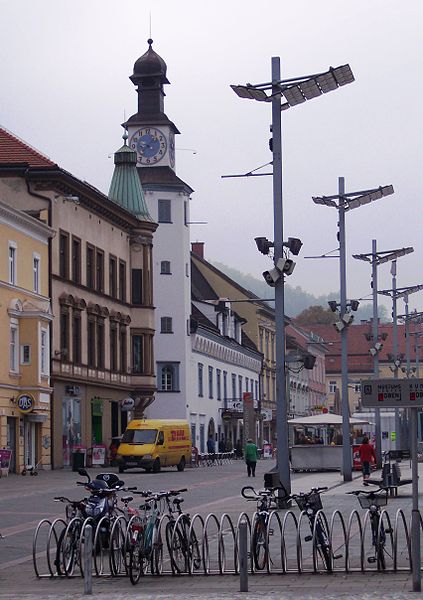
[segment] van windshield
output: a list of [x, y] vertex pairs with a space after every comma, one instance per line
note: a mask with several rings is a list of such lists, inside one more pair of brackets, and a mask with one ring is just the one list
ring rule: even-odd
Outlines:
[[154, 444], [156, 440], [157, 434], [157, 429], [127, 429], [123, 435], [121, 443], [136, 444]]

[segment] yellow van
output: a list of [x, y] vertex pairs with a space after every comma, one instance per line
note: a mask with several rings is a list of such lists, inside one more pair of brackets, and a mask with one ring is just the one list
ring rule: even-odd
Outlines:
[[179, 471], [183, 471], [187, 462], [191, 460], [191, 434], [188, 422], [184, 420], [159, 419], [161, 420], [136, 419], [131, 421], [122, 437], [116, 458], [120, 474], [130, 468], [142, 468], [149, 472], [159, 472], [161, 467], [176, 466]]

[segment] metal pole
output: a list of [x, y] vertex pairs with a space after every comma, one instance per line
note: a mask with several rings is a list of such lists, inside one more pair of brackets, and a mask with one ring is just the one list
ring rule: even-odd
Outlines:
[[[392, 312], [393, 324], [393, 353], [395, 364], [394, 377], [398, 379], [398, 368], [397, 364], [398, 358], [398, 339], [397, 316], [397, 308], [396, 285], [396, 260], [394, 260], [391, 265], [392, 285], [392, 292], [393, 308]], [[401, 422], [399, 409], [395, 409], [395, 425], [396, 439], [395, 446], [396, 450], [401, 450]]]
[[93, 527], [89, 524], [85, 527], [84, 540], [84, 553], [83, 557], [84, 565], [84, 595], [92, 595], [92, 565], [93, 543]]
[[420, 536], [420, 520], [418, 496], [418, 473], [417, 450], [417, 408], [410, 408], [410, 426], [412, 470], [412, 507], [411, 540], [411, 552], [412, 572], [413, 592], [421, 592], [421, 563]]
[[[373, 344], [375, 345], [378, 341], [378, 298], [377, 293], [378, 289], [377, 272], [377, 240], [373, 239], [372, 242], [372, 281], [373, 303]], [[379, 470], [382, 466], [381, 429], [381, 418], [380, 409], [376, 408], [375, 411], [375, 440], [376, 464]], [[378, 352], [376, 352], [373, 357], [374, 371], [374, 376], [377, 380], [379, 376], [379, 363]]]
[[[410, 327], [409, 306], [409, 302], [408, 295], [404, 295], [405, 309], [405, 325], [406, 347], [406, 376], [409, 380], [411, 371], [410, 352]], [[408, 428], [408, 424], [407, 419], [409, 414], [411, 417], [411, 411], [405, 410], [403, 413], [404, 419], [402, 432], [404, 441], [403, 442], [403, 448], [406, 449], [410, 448], [410, 438]], [[417, 432], [416, 434], [416, 440], [417, 438]]]
[[248, 592], [248, 559], [247, 536], [247, 523], [245, 520], [241, 520], [238, 527], [239, 535], [239, 561], [240, 583], [240, 592]]
[[[352, 456], [350, 438], [350, 427], [349, 420], [350, 416], [348, 396], [348, 356], [347, 339], [348, 325], [341, 330], [341, 363], [342, 385], [342, 423], [343, 445], [343, 478], [345, 482], [352, 480]], [[338, 211], [339, 215], [339, 234], [340, 256], [340, 313], [342, 319], [346, 313], [347, 307], [346, 272], [346, 251], [345, 228], [345, 210], [343, 206], [345, 189], [345, 182], [343, 177], [339, 177], [338, 183], [339, 189], [338, 191], [339, 199]]]
[[[285, 333], [284, 310], [284, 278], [282, 274], [275, 288], [276, 353], [276, 394], [277, 412], [276, 416], [277, 424], [277, 463], [279, 478], [288, 495], [291, 493], [291, 487], [289, 453], [286, 392], [285, 363]], [[273, 191], [274, 213], [274, 263], [283, 256], [283, 208], [282, 185], [282, 148], [281, 125], [281, 98], [278, 94], [279, 88], [277, 84], [280, 80], [280, 57], [272, 57], [271, 63], [272, 67], [272, 114], [273, 162]]]

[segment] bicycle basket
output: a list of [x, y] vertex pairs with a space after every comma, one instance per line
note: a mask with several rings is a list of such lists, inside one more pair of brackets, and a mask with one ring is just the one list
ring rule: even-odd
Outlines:
[[358, 498], [360, 505], [363, 509], [370, 509], [371, 506], [375, 506], [379, 507], [386, 506], [388, 501], [387, 492], [371, 496], [359, 495]]
[[306, 510], [307, 505], [315, 511], [321, 510], [323, 508], [321, 498], [319, 493], [312, 492], [312, 493], [301, 495], [295, 496], [294, 499], [298, 506], [301, 511]]

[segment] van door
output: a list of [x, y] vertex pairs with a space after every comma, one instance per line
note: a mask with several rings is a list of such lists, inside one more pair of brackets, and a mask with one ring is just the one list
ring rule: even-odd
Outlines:
[[156, 443], [156, 450], [158, 455], [160, 459], [161, 466], [166, 466], [168, 463], [168, 459], [167, 455], [168, 453], [167, 446], [168, 446], [164, 430], [163, 429], [158, 431]]

